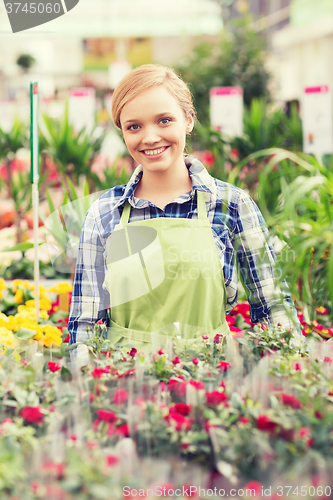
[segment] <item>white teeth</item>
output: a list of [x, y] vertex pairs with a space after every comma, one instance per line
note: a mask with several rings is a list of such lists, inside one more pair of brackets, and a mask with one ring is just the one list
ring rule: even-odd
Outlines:
[[167, 148], [165, 147], [162, 148], [153, 150], [146, 150], [143, 152], [147, 155], [156, 155], [161, 153]]

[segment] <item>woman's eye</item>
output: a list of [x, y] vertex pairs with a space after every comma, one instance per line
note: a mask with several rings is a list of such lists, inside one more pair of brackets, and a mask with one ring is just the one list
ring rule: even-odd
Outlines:
[[171, 120], [168, 118], [162, 118], [161, 121], [162, 124], [166, 124], [170, 122]]
[[130, 126], [129, 126], [127, 130], [138, 130], [139, 126], [135, 124]]

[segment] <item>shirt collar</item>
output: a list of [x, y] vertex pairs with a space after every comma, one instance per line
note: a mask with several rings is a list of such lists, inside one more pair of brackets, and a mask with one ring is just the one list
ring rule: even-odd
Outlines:
[[[198, 159], [191, 155], [184, 155], [185, 164], [189, 171], [192, 182], [192, 187], [191, 194], [193, 194], [195, 190], [207, 192], [214, 195], [217, 195], [217, 191], [214, 179], [208, 172], [202, 163]], [[135, 206], [134, 196], [134, 192], [143, 174], [143, 168], [140, 164], [134, 171], [129, 181], [126, 186], [123, 194], [117, 202], [114, 208], [120, 207], [127, 199], [132, 206]]]

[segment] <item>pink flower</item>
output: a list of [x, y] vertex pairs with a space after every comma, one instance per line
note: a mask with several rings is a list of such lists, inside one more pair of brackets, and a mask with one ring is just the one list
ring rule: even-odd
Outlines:
[[158, 352], [159, 355], [163, 355], [165, 353], [163, 349], [160, 349]]
[[208, 340], [209, 338], [209, 336], [207, 335], [202, 335], [202, 339], [204, 340]]
[[113, 455], [107, 455], [106, 458], [106, 462], [107, 466], [111, 466], [115, 465], [119, 461], [118, 457], [117, 457]]
[[100, 409], [96, 411], [97, 417], [98, 415], [99, 420], [107, 422], [115, 422], [118, 418], [118, 417], [114, 412], [106, 410]]
[[299, 429], [298, 429], [297, 433], [300, 438], [307, 438], [310, 434], [311, 432], [309, 427], [303, 427]]
[[193, 364], [197, 365], [199, 363], [199, 359], [195, 357], [192, 359]]
[[62, 368], [59, 364], [55, 362], [50, 361], [47, 363], [48, 369], [52, 372], [56, 372]]
[[118, 405], [122, 405], [128, 398], [128, 392], [125, 390], [116, 390], [115, 396], [114, 397], [113, 402]]
[[27, 361], [23, 359], [21, 359], [20, 363], [25, 366], [27, 365]]
[[295, 370], [297, 371], [301, 371], [302, 369], [302, 368], [301, 364], [296, 362], [295, 365]]
[[240, 422], [244, 424], [248, 424], [250, 422], [248, 418], [244, 416], [242, 416], [241, 418], [240, 416], [239, 422]]

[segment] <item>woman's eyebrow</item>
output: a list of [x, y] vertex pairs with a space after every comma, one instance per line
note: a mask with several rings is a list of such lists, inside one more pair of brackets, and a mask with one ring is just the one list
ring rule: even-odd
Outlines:
[[[174, 113], [170, 112], [163, 112], [158, 114], [153, 117], [157, 119], [165, 116], [175, 116]], [[129, 123], [133, 123], [140, 122], [140, 119], [129, 119], [131, 120], [126, 120], [123, 125], [125, 125]]]

